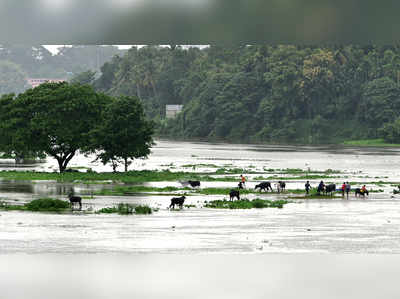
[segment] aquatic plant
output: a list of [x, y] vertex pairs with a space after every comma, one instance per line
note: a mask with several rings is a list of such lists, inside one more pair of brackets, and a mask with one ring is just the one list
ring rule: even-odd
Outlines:
[[107, 213], [105, 214], [117, 213], [121, 215], [130, 215], [135, 213], [136, 214], [151, 214], [154, 210], [148, 206], [146, 205], [137, 205], [126, 203], [120, 203], [116, 206], [112, 207], [105, 207], [95, 212], [98, 213]]
[[57, 199], [47, 198], [41, 198], [39, 199], [35, 199], [30, 202], [23, 205], [11, 205], [4, 201], [0, 201], [0, 209], [7, 210], [33, 211], [34, 212], [61, 212], [66, 210], [70, 208], [69, 202]]
[[286, 204], [290, 202], [286, 200], [279, 200], [275, 201], [265, 200], [258, 198], [251, 201], [247, 199], [243, 199], [234, 201], [222, 200], [217, 200], [206, 202], [205, 207], [209, 208], [228, 209], [240, 209], [263, 208], [282, 208]]
[[138, 205], [140, 206], [136, 206], [134, 210], [135, 210], [135, 214], [150, 214], [152, 213], [152, 209], [148, 206], [144, 205]]
[[57, 199], [47, 198], [39, 198], [41, 199], [36, 199], [29, 202], [29, 203], [25, 204], [26, 210], [31, 211], [42, 211], [57, 212], [65, 210], [71, 207], [69, 202]]

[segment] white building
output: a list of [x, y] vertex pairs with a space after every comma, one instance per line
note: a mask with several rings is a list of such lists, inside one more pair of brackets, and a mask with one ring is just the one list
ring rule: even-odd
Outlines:
[[46, 82], [53, 83], [65, 82], [67, 80], [61, 79], [55, 79], [37, 78], [28, 78], [27, 80], [30, 85], [34, 88]]
[[175, 118], [178, 113], [182, 111], [183, 107], [183, 105], [166, 105], [166, 118]]

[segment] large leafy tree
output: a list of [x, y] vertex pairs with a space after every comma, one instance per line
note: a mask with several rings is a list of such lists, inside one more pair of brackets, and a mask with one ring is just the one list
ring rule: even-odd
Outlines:
[[110, 99], [103, 94], [97, 93], [88, 85], [84, 86], [75, 84], [71, 84], [65, 83], [47, 83], [26, 91], [11, 101], [8, 97], [2, 100], [8, 105], [7, 110], [3, 110], [2, 117], [8, 121], [2, 124], [0, 135], [11, 140], [9, 143], [10, 149], [17, 152], [21, 151], [37, 152], [41, 151], [54, 158], [58, 161], [59, 171], [63, 172], [78, 150], [84, 152], [90, 149], [89, 134], [101, 121], [101, 111]]
[[128, 167], [132, 160], [136, 158], [147, 157], [150, 153], [150, 148], [153, 143], [152, 135], [153, 133], [153, 123], [146, 119], [143, 108], [139, 99], [134, 96], [121, 96], [113, 99], [103, 111], [102, 121], [92, 135], [92, 143], [95, 150], [99, 149], [98, 157], [104, 164], [111, 163], [115, 172], [118, 164], [122, 162], [126, 171], [128, 171]]

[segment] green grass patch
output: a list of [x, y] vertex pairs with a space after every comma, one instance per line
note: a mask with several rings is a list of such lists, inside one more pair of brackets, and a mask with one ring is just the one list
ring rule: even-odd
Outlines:
[[43, 198], [39, 199], [35, 199], [30, 202], [23, 205], [11, 205], [3, 201], [0, 202], [0, 209], [7, 210], [19, 210], [23, 211], [44, 212], [61, 212], [65, 211], [70, 208], [70, 203], [62, 200], [49, 198]]
[[112, 207], [105, 207], [95, 212], [98, 213], [104, 213], [108, 214], [117, 213], [121, 215], [130, 215], [135, 213], [136, 214], [151, 214], [153, 211], [153, 209], [146, 205], [135, 205], [127, 203], [120, 203], [116, 206]]
[[222, 200], [216, 200], [208, 202], [203, 206], [207, 208], [228, 209], [241, 209], [264, 208], [281, 208], [290, 201], [283, 200], [279, 200], [275, 201], [265, 200], [257, 198], [251, 201], [247, 199], [243, 199], [234, 201]]
[[346, 175], [345, 177], [341, 176], [333, 176], [327, 175], [311, 174], [309, 175], [305, 174], [307, 175], [297, 176], [287, 177], [273, 176], [263, 177], [265, 176], [260, 176], [254, 177], [254, 180], [261, 181], [281, 180], [283, 181], [292, 180], [303, 180], [322, 179], [329, 179], [346, 178]]
[[385, 139], [367, 139], [363, 140], [354, 140], [346, 141], [343, 143], [344, 145], [357, 146], [362, 146], [381, 147], [400, 147], [400, 144], [397, 144], [387, 143], [383, 140]]
[[142, 186], [138, 185], [140, 186], [116, 186], [112, 188], [99, 190], [100, 191], [93, 191], [94, 196], [95, 195], [131, 195], [137, 193], [163, 192], [189, 191], [190, 191], [194, 190], [188, 187], [183, 187], [181, 188], [170, 186], [160, 188], [154, 187]]
[[197, 206], [192, 204], [188, 204], [183, 206], [186, 208], [194, 208]]
[[209, 168], [217, 168], [221, 167], [214, 164], [186, 164], [181, 166], [183, 168], [194, 168], [198, 167]]
[[140, 205], [135, 207], [135, 214], [150, 214], [152, 213], [152, 209], [149, 207], [145, 205]]
[[[107, 172], [100, 173], [92, 172], [80, 172], [56, 173], [29, 171], [0, 171], [0, 178], [18, 180], [54, 180], [60, 182], [74, 182], [90, 184], [107, 181], [122, 183], [140, 183], [154, 181], [185, 181], [189, 180], [212, 181], [230, 181], [234, 180], [238, 182], [239, 178], [225, 177], [220, 176], [218, 177], [213, 177], [210, 175], [217, 175], [222, 173], [211, 172], [207, 173], [185, 172], [172, 172], [168, 170], [158, 171], [142, 170], [144, 171], [133, 171], [117, 173]], [[230, 174], [228, 170], [227, 172], [221, 172], [224, 174]]]

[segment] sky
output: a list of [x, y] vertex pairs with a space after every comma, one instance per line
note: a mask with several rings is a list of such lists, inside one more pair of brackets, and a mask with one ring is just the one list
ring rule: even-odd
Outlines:
[[[60, 47], [67, 46], [65, 45], [43, 45], [46, 49], [50, 51], [53, 55], [56, 55], [58, 52], [57, 48], [58, 49]], [[116, 46], [120, 49], [128, 49], [133, 45], [114, 45]]]

